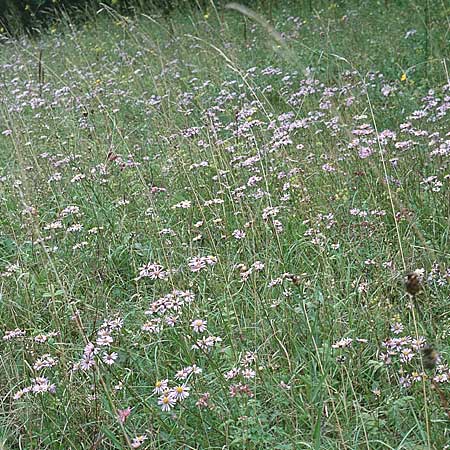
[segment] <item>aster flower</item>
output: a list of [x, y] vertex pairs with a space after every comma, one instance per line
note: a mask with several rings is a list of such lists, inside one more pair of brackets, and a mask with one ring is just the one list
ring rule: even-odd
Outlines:
[[99, 334], [99, 335], [96, 341], [96, 344], [99, 346], [109, 346], [112, 342], [113, 344], [113, 338], [109, 334], [103, 333]]
[[194, 272], [198, 272], [206, 267], [206, 262], [203, 258], [197, 257], [195, 257], [191, 259], [188, 264], [191, 271]]
[[241, 369], [241, 373], [243, 377], [247, 379], [251, 379], [255, 377], [256, 376], [256, 372], [253, 370], [249, 368], [247, 368], [242, 370]]
[[178, 385], [170, 391], [170, 395], [177, 401], [181, 401], [185, 399], [189, 396], [190, 387], [189, 387], [185, 385]]
[[199, 319], [195, 319], [191, 324], [191, 326], [195, 332], [200, 333], [204, 332], [206, 330], [207, 322], [206, 320]]
[[170, 393], [166, 393], [159, 397], [158, 401], [158, 405], [162, 406], [161, 407], [162, 411], [166, 412], [171, 410], [175, 405], [177, 400]]
[[168, 387], [168, 379], [164, 379], [162, 380], [157, 380], [155, 384], [155, 387], [153, 391], [154, 394], [161, 394], [166, 391], [167, 391]]
[[243, 239], [247, 236], [246, 235], [245, 231], [236, 229], [232, 233], [233, 237], [238, 240]]
[[209, 407], [210, 393], [208, 392], [206, 392], [201, 395], [196, 403], [196, 406], [200, 408], [205, 408]]
[[353, 339], [351, 338], [344, 338], [332, 344], [332, 348], [336, 349], [339, 348], [344, 348], [349, 347], [352, 345]]
[[224, 376], [228, 380], [235, 378], [238, 374], [239, 376], [239, 369], [237, 368], [232, 368], [232, 369], [226, 372]]
[[118, 357], [118, 356], [117, 352], [113, 352], [111, 353], [104, 353], [102, 359], [105, 364], [110, 365], [114, 364]]
[[131, 445], [131, 446], [133, 449], [138, 448], [147, 440], [147, 436], [145, 435], [141, 435], [133, 438]]
[[166, 270], [165, 270], [163, 266], [157, 263], [149, 263], [139, 268], [139, 274], [136, 280], [143, 278], [149, 278], [152, 280], [164, 280], [168, 278], [168, 274]]

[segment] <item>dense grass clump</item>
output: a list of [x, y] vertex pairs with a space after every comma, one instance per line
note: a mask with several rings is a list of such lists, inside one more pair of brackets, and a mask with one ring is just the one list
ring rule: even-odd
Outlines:
[[449, 444], [449, 252], [450, 182], [448, 8], [425, 10], [422, 2], [282, 2], [254, 11], [235, 5], [156, 19], [148, 13], [126, 18], [105, 6], [95, 19], [77, 28], [67, 21], [37, 39], [5, 39], [0, 56], [0, 274], [1, 372], [0, 447], [23, 449], [423, 449], [444, 449]]

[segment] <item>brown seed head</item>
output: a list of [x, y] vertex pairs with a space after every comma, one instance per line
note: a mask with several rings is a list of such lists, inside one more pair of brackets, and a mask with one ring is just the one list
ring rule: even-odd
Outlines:
[[439, 359], [439, 354], [435, 349], [430, 346], [426, 345], [422, 350], [422, 362], [425, 369], [434, 369]]
[[407, 292], [411, 295], [416, 295], [421, 289], [421, 280], [419, 276], [416, 272], [413, 272], [406, 275], [405, 286]]

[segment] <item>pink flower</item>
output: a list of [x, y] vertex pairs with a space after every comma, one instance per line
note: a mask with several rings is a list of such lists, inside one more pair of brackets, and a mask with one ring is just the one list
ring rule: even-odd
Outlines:
[[123, 424], [131, 413], [131, 409], [132, 408], [128, 407], [125, 409], [118, 409], [117, 412], [119, 422]]

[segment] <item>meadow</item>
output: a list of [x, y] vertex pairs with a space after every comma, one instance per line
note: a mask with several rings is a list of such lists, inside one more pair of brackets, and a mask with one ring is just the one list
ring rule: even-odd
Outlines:
[[172, 12], [168, 17], [143, 12], [126, 18], [104, 4], [87, 23], [76, 24], [66, 17], [31, 37], [0, 39], [0, 449], [274, 449], [281, 450], [386, 449], [450, 449], [450, 288], [450, 153], [449, 4], [443, 1], [264, 1], [249, 9], [237, 4]]

